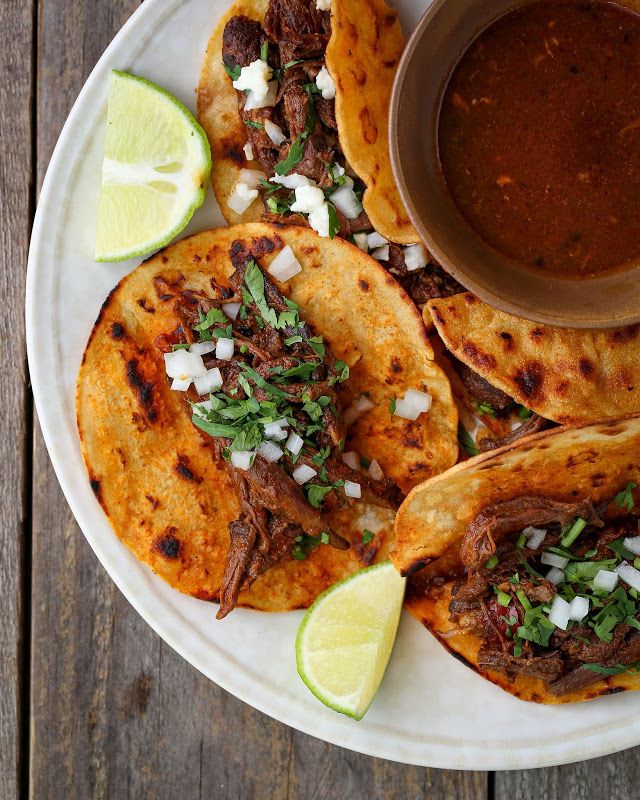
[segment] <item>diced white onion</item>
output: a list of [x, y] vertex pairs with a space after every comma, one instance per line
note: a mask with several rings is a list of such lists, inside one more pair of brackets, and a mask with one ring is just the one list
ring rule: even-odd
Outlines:
[[373, 230], [373, 232], [367, 235], [367, 242], [369, 249], [373, 249], [379, 247], [389, 244], [389, 241], [383, 237], [377, 232]]
[[629, 550], [636, 555], [640, 555], [640, 535], [639, 536], [626, 538], [623, 541], [624, 546]]
[[325, 65], [323, 66], [316, 77], [316, 84], [324, 99], [334, 99], [336, 95], [336, 88], [333, 80]]
[[526, 546], [531, 549], [534, 550], [540, 547], [546, 536], [547, 531], [533, 527], [526, 527], [523, 532], [527, 539]]
[[569, 619], [579, 622], [583, 620], [589, 613], [589, 600], [587, 597], [575, 596], [570, 603]]
[[322, 208], [325, 204], [325, 199], [323, 191], [319, 187], [310, 185], [300, 185], [295, 190], [295, 201], [291, 206], [291, 211], [308, 214], [315, 210]]
[[333, 192], [330, 197], [331, 202], [342, 212], [347, 219], [352, 220], [357, 218], [362, 212], [362, 206], [353, 189], [354, 182], [351, 178], [347, 178], [345, 183]]
[[347, 464], [351, 469], [355, 470], [359, 470], [361, 465], [360, 458], [359, 454], [354, 451], [342, 452], [342, 459], [343, 463]]
[[233, 451], [230, 458], [231, 463], [235, 468], [243, 470], [249, 470], [256, 452], [252, 451]]
[[322, 206], [310, 212], [308, 216], [308, 220], [310, 227], [316, 231], [319, 236], [326, 238], [330, 237], [330, 224], [329, 207], [326, 202]]
[[559, 595], [556, 595], [551, 606], [548, 618], [555, 626], [563, 630], [566, 630], [570, 619], [570, 604]]
[[287, 440], [285, 447], [288, 451], [294, 455], [297, 455], [301, 450], [304, 443], [302, 438], [297, 434], [292, 431]]
[[248, 91], [245, 106], [245, 111], [249, 111], [266, 107], [271, 107], [275, 105], [277, 97], [278, 87], [278, 81], [271, 81], [268, 85], [268, 89], [264, 99], [259, 99], [255, 92], [251, 90]]
[[184, 349], [181, 349], [173, 352], [164, 354], [165, 366], [166, 372], [169, 377], [184, 380], [188, 378], [195, 378], [206, 374], [206, 369], [202, 357], [196, 353], [192, 353]]
[[390, 248], [388, 244], [377, 248], [371, 251], [370, 255], [375, 259], [379, 261], [388, 261], [389, 259]]
[[282, 419], [274, 422], [265, 424], [264, 427], [265, 436], [276, 441], [282, 441], [287, 439], [288, 434], [282, 429], [288, 426], [288, 423], [286, 419]]
[[344, 490], [345, 496], [352, 498], [361, 498], [361, 484], [356, 482], [345, 480], [344, 486]]
[[279, 281], [286, 281], [302, 271], [302, 267], [295, 255], [290, 245], [286, 245], [272, 261], [267, 272]]
[[405, 265], [408, 271], [413, 271], [425, 267], [428, 262], [428, 254], [425, 247], [421, 244], [415, 244], [404, 247], [404, 255]]
[[381, 468], [377, 461], [375, 459], [370, 462], [368, 471], [371, 478], [375, 480], [380, 481], [384, 479], [384, 473]]
[[189, 348], [189, 352], [198, 355], [202, 356], [210, 353], [215, 350], [215, 344], [212, 340], [208, 342], [199, 342], [192, 344]]
[[183, 379], [179, 378], [174, 378], [171, 385], [171, 389], [174, 391], [186, 392], [189, 388], [192, 382], [192, 378], [187, 378]]
[[619, 575], [615, 571], [603, 570], [599, 570], [594, 577], [594, 589], [605, 590], [611, 592], [615, 589], [619, 579]]
[[243, 182], [238, 181], [235, 185], [227, 201], [230, 208], [237, 214], [243, 214], [258, 197], [259, 193], [257, 189], [252, 189]]
[[559, 585], [560, 583], [564, 582], [565, 578], [565, 573], [560, 569], [556, 567], [552, 567], [548, 572], [546, 576], [546, 579], [555, 585]]
[[355, 233], [353, 235], [354, 241], [358, 248], [365, 252], [369, 252], [368, 240], [367, 242], [368, 237], [366, 233]]
[[270, 139], [276, 146], [280, 146], [287, 138], [280, 127], [269, 119], [265, 119], [264, 122], [265, 131]]
[[241, 304], [240, 302], [233, 302], [231, 303], [227, 303], [222, 305], [222, 310], [230, 319], [235, 320], [237, 319]]
[[345, 411], [343, 417], [346, 426], [348, 427], [358, 418], [364, 413], [374, 408], [375, 405], [368, 396], [363, 394], [350, 405]]
[[299, 466], [293, 471], [292, 476], [298, 485], [303, 485], [317, 475], [317, 471], [312, 468], [304, 464]]
[[316, 9], [320, 11], [329, 11], [331, 8], [331, 0], [316, 0]]
[[194, 381], [194, 386], [199, 395], [203, 396], [210, 393], [216, 389], [222, 387], [223, 383], [223, 379], [219, 368], [216, 367], [208, 370], [204, 376], [197, 377]]
[[230, 361], [233, 357], [234, 353], [235, 341], [231, 338], [219, 338], [216, 345], [215, 355], [218, 360]]
[[278, 184], [290, 189], [296, 189], [302, 186], [313, 186], [316, 184], [307, 177], [298, 173], [290, 173], [292, 174], [282, 176], [276, 175], [272, 176], [269, 180], [270, 183]]
[[212, 404], [211, 400], [206, 400], [193, 405], [193, 409], [197, 414], [204, 417], [212, 410]]
[[405, 392], [404, 398], [396, 400], [396, 404], [394, 416], [414, 421], [417, 420], [421, 413], [425, 413], [430, 410], [432, 403], [432, 399], [431, 395], [425, 392], [411, 389]]
[[245, 156], [248, 161], [252, 161], [254, 158], [253, 148], [251, 142], [247, 142], [244, 146], [243, 148], [245, 155]]
[[238, 175], [238, 181], [245, 184], [251, 189], [258, 189], [261, 180], [266, 180], [267, 176], [263, 171], [254, 169], [242, 168]]
[[541, 563], [544, 564], [562, 569], [564, 569], [568, 563], [569, 559], [556, 554], [548, 552], [543, 552], [541, 559]]
[[253, 92], [257, 100], [264, 100], [267, 94], [269, 86], [269, 82], [272, 76], [272, 70], [266, 61], [260, 59], [256, 59], [248, 65], [241, 68], [240, 73], [237, 79], [233, 81], [233, 87], [239, 91], [248, 91]]
[[617, 568], [616, 571], [621, 579], [627, 583], [631, 587], [640, 592], [640, 572], [635, 568], [626, 562], [622, 562]]
[[277, 445], [269, 441], [265, 441], [260, 446], [257, 452], [266, 460], [273, 463], [278, 461], [283, 456], [283, 450]]

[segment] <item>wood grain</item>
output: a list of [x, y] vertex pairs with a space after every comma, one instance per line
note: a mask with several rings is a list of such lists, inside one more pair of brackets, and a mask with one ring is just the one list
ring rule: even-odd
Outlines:
[[0, 605], [2, 612], [0, 631], [0, 799], [16, 800], [24, 784], [21, 759], [24, 656], [23, 639], [26, 626], [24, 588], [27, 556], [25, 530], [28, 494], [26, 479], [28, 473], [30, 432], [26, 431], [30, 413], [27, 385], [23, 303], [31, 208], [33, 197], [32, 133], [33, 30], [33, 4], [27, 0], [4, 0], [0, 5], [0, 27], [3, 43], [0, 50], [0, 139], [2, 150], [0, 161], [0, 295], [3, 301], [0, 308], [0, 332], [3, 372], [0, 384], [0, 407], [2, 411], [0, 502]]

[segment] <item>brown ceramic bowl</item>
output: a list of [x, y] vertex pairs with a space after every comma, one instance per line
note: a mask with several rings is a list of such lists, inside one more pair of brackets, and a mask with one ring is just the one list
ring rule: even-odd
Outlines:
[[[521, 0], [434, 0], [409, 41], [399, 66], [391, 102], [390, 119], [391, 159], [398, 187], [414, 226], [435, 258], [462, 284], [494, 307], [533, 320], [564, 327], [585, 328], [604, 328], [640, 322], [640, 261], [628, 270], [598, 278], [570, 280], [533, 272], [503, 256], [482, 241], [467, 224], [449, 196], [439, 168], [437, 153], [437, 118], [440, 99], [448, 77], [459, 59], [478, 33], [504, 13], [524, 4]], [[640, 0], [624, 0], [627, 5], [639, 11]]]

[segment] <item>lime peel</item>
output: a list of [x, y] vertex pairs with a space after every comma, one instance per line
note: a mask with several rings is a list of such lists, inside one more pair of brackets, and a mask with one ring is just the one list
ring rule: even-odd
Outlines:
[[143, 78], [121, 71], [113, 70], [108, 102], [107, 125], [95, 253], [95, 261], [119, 261], [146, 254], [165, 246], [186, 227], [196, 209], [203, 203], [211, 171], [211, 152], [206, 135], [189, 110], [166, 90]]
[[299, 628], [296, 640], [296, 657], [298, 673], [311, 692], [325, 705], [356, 720], [362, 718], [373, 701], [384, 675], [394, 643], [402, 607], [406, 580], [399, 575], [391, 563], [387, 561], [361, 570], [332, 586], [317, 598], [305, 615]]

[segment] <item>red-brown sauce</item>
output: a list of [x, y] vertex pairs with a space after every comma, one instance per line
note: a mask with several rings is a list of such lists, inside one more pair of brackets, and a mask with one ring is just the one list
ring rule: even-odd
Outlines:
[[610, 2], [549, 2], [541, 0], [506, 14], [481, 33], [463, 55], [446, 87], [439, 114], [438, 145], [441, 168], [451, 196], [470, 226], [493, 248], [520, 263], [564, 277], [585, 277], [619, 269], [640, 256], [640, 15]]

